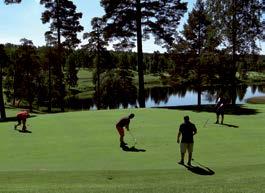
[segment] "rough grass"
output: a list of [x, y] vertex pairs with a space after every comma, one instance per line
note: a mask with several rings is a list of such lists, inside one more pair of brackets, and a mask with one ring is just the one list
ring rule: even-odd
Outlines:
[[[255, 109], [256, 114], [226, 115], [225, 120], [226, 125], [215, 125], [215, 113], [205, 112], [199, 112], [187, 110], [150, 109], [87, 111], [43, 115], [38, 114], [28, 121], [31, 134], [24, 134], [13, 130], [13, 121], [0, 123], [0, 139], [1, 143], [0, 150], [0, 192], [24, 193], [51, 193], [55, 192], [64, 193], [118, 192], [169, 193], [258, 193], [264, 192], [265, 178], [265, 157], [264, 152], [265, 146], [264, 142], [265, 130], [265, 105], [245, 105], [246, 108]], [[200, 175], [198, 171], [192, 171], [183, 166], [176, 164], [179, 159], [179, 150], [176, 140], [177, 129], [182, 120], [184, 115], [189, 115], [198, 128], [198, 134], [195, 138], [194, 157], [194, 165], [199, 169], [203, 169], [201, 174], [211, 174], [212, 175]], [[124, 152], [119, 147], [118, 136], [114, 125], [119, 118], [132, 112], [137, 115], [131, 123], [131, 129], [138, 141], [137, 148], [145, 149], [147, 152]], [[9, 118], [15, 115], [15, 109], [9, 109], [8, 113]], [[126, 135], [126, 141], [130, 144], [134, 144], [130, 137]], [[207, 173], [208, 169], [212, 172]]]

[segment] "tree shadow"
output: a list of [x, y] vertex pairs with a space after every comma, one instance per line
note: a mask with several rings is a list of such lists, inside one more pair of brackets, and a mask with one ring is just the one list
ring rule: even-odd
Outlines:
[[194, 166], [190, 166], [183, 164], [184, 168], [185, 167], [191, 172], [198, 175], [213, 175], [216, 173], [213, 170], [208, 167], [205, 166], [197, 162], [198, 165]]
[[[173, 106], [157, 107], [154, 108], [164, 108], [174, 110], [184, 110], [200, 112], [211, 112], [215, 113], [215, 105], [202, 105], [199, 107], [196, 105], [188, 105], [186, 106]], [[247, 108], [243, 107], [243, 105], [227, 105], [225, 109], [225, 114], [236, 115], [254, 115], [260, 112], [257, 111], [259, 110]]]
[[[0, 119], [0, 122], [17, 122], [17, 117], [15, 116], [13, 117], [8, 117], [4, 119]], [[30, 115], [30, 117], [28, 119], [36, 117], [36, 115]]]
[[135, 148], [135, 146], [130, 147], [126, 146], [121, 147], [122, 150], [128, 152], [145, 152], [146, 150], [145, 149], [141, 149]]

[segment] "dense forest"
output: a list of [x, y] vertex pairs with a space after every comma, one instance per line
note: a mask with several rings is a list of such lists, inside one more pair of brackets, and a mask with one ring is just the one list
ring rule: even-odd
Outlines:
[[[21, 37], [21, 45], [6, 44], [0, 46], [0, 100], [1, 118], [5, 118], [5, 106], [26, 107], [30, 109], [45, 109], [45, 111], [52, 112], [52, 108], [59, 108], [62, 112], [70, 99], [77, 97], [89, 99], [95, 101], [97, 109], [106, 108], [107, 101], [116, 101], [125, 104], [124, 97], [128, 103], [137, 99], [140, 107], [145, 107], [145, 87], [146, 83], [145, 76], [152, 74], [160, 84], [175, 87], [193, 87], [198, 93], [198, 105], [200, 105], [201, 92], [207, 87], [212, 87], [220, 85], [233, 87], [243, 82], [249, 82], [249, 72], [265, 73], [265, 57], [259, 54], [260, 49], [257, 45], [257, 40], [264, 41], [265, 37], [262, 22], [262, 3], [256, 0], [246, 1], [225, 0], [219, 1], [215, 0], [207, 1], [198, 0], [193, 9], [190, 13], [182, 31], [178, 31], [179, 21], [187, 10], [187, 4], [176, 0], [162, 1], [146, 1], [142, 0], [128, 1], [115, 1], [101, 0], [101, 5], [105, 11], [105, 16], [93, 18], [91, 22], [92, 31], [83, 33], [83, 45], [76, 35], [84, 30], [79, 21], [83, 14], [77, 12], [73, 1], [65, 0], [41, 0], [40, 2], [45, 8], [41, 18], [42, 23], [50, 23], [50, 30], [44, 33], [47, 45], [40, 47], [35, 46], [32, 41]], [[155, 37], [155, 43], [167, 49], [167, 53], [145, 53], [142, 47], [142, 42], [151, 36]], [[87, 75], [92, 77], [90, 82], [81, 82], [81, 78]], [[21, 1], [10, 1], [6, 0], [5, 3], [18, 3]], [[108, 49], [110, 44], [114, 45], [112, 50]], [[135, 46], [138, 51], [132, 51]]]

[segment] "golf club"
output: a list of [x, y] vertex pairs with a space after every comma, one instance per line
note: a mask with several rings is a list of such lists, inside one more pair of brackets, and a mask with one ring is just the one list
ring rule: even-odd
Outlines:
[[205, 128], [209, 120], [210, 119], [207, 119], [203, 126], [203, 128]]
[[136, 139], [130, 130], [129, 131], [130, 135], [134, 141], [134, 143], [133, 147], [136, 145], [137, 141]]
[[195, 158], [192, 158], [192, 161], [198, 165], [202, 167], [206, 167], [204, 166], [198, 162], [193, 159]]

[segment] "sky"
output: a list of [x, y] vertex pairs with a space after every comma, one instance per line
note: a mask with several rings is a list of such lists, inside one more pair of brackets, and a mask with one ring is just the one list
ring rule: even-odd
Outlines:
[[[42, 24], [41, 19], [41, 14], [44, 10], [44, 6], [39, 4], [39, 0], [22, 0], [22, 3], [18, 4], [14, 4], [6, 5], [2, 2], [5, 0], [0, 0], [0, 43], [7, 43], [20, 44], [20, 39], [25, 38], [33, 41], [35, 46], [41, 46], [45, 45], [45, 41], [44, 34], [49, 28], [49, 24]], [[77, 7], [77, 12], [82, 12], [83, 16], [79, 23], [85, 28], [83, 32], [79, 33], [78, 37], [82, 40], [82, 33], [91, 31], [90, 21], [94, 17], [100, 17], [104, 15], [104, 11], [100, 4], [100, 0], [72, 0]], [[157, 51], [163, 52], [166, 51], [159, 46], [154, 44], [152, 37], [151, 39], [143, 43], [143, 51], [151, 53]], [[190, 12], [196, 0], [188, 0], [188, 12]], [[179, 28], [180, 29], [187, 19], [189, 13], [186, 13], [182, 19]], [[263, 48], [261, 54], [265, 54], [265, 43], [258, 42], [258, 45]]]

